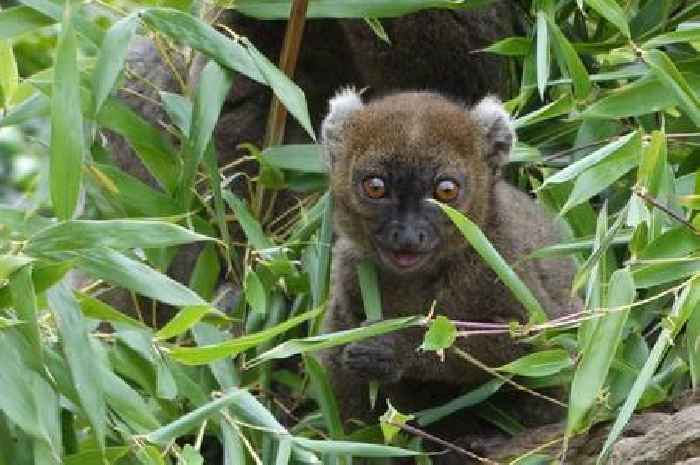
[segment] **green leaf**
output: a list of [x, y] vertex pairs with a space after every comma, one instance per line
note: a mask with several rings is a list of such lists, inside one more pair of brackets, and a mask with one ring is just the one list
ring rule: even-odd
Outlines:
[[[598, 239], [593, 253], [589, 255], [585, 262], [577, 269], [571, 288], [572, 295], [579, 291], [588, 278], [590, 273], [603, 261], [607, 260], [606, 254], [609, 248], [613, 243], [616, 236], [623, 224], [626, 216], [628, 206], [626, 206], [619, 214], [612, 226], [607, 230], [603, 236]], [[607, 227], [607, 218], [608, 212], [606, 203], [600, 211], [599, 216], [599, 222], [604, 221]]]
[[700, 41], [700, 27], [694, 27], [686, 29], [682, 29], [657, 35], [642, 44], [642, 48], [647, 49], [683, 42], [695, 42]]
[[353, 329], [299, 339], [291, 339], [258, 356], [247, 365], [252, 367], [269, 360], [287, 358], [295, 355], [308, 353], [345, 344], [370, 337], [377, 336], [405, 328], [420, 325], [424, 318], [420, 316], [406, 317], [381, 321], [377, 323]]
[[210, 61], [204, 68], [201, 73], [193, 104], [191, 125], [182, 177], [180, 183], [181, 195], [184, 201], [184, 207], [188, 207], [194, 187], [194, 179], [200, 162], [203, 158], [212, 138], [212, 135], [219, 117], [220, 112], [233, 81], [233, 77], [231, 72], [214, 61]]
[[124, 65], [130, 41], [138, 25], [138, 16], [132, 14], [114, 23], [106, 33], [95, 64], [92, 78], [93, 108], [93, 115], [97, 115], [103, 103], [111, 92]]
[[138, 261], [132, 259], [116, 251], [109, 249], [87, 249], [74, 253], [79, 259], [78, 267], [87, 273], [93, 276], [116, 284], [145, 296], [176, 306], [207, 305], [205, 301], [195, 293], [180, 283]]
[[99, 365], [93, 354], [87, 329], [81, 313], [80, 308], [71, 291], [65, 283], [60, 283], [47, 291], [48, 302], [55, 319], [72, 380], [83, 410], [91, 425], [100, 449], [104, 449], [106, 428], [107, 421], [103, 386], [101, 377], [95, 375], [99, 369]]
[[170, 357], [184, 364], [193, 365], [197, 365], [206, 364], [224, 358], [236, 356], [236, 355], [271, 339], [308, 320], [317, 317], [323, 309], [320, 307], [289, 319], [277, 325], [256, 333], [249, 334], [219, 343], [208, 345], [202, 345], [195, 347], [175, 347], [169, 350]]
[[380, 425], [385, 443], [390, 444], [396, 436], [401, 430], [400, 426], [404, 425], [409, 421], [415, 418], [415, 415], [404, 414], [395, 409], [391, 403], [387, 400], [388, 406], [387, 410], [380, 418]]
[[633, 271], [636, 286], [641, 289], [644, 289], [674, 281], [694, 275], [700, 271], [700, 254], [695, 253], [689, 257], [678, 258], [676, 261], [670, 259], [663, 262], [635, 267]]
[[573, 378], [569, 404], [567, 426], [566, 430], [568, 435], [579, 431], [584, 425], [585, 419], [599, 397], [599, 392], [603, 385], [622, 337], [622, 332], [629, 313], [629, 308], [621, 310], [617, 308], [631, 304], [635, 296], [634, 282], [628, 270], [621, 269], [614, 272], [610, 281], [607, 307], [615, 310], [602, 317], [583, 351], [582, 356]]
[[547, 19], [545, 11], [538, 11], [536, 18], [536, 59], [537, 81], [537, 86], [540, 96], [544, 101], [544, 93], [549, 79], [550, 69], [550, 57], [549, 36]]
[[192, 114], [192, 103], [185, 96], [164, 91], [160, 91], [159, 94], [161, 101], [163, 102], [164, 108], [173, 124], [177, 126], [184, 135], [190, 135]]
[[663, 85], [673, 94], [696, 126], [700, 126], [700, 100], [678, 69], [668, 56], [664, 52], [657, 50], [648, 50], [643, 53], [643, 58]]
[[36, 293], [32, 279], [32, 267], [29, 265], [23, 267], [12, 275], [9, 286], [12, 296], [14, 309], [18, 319], [25, 323], [18, 327], [18, 331], [26, 338], [31, 354], [30, 354], [34, 369], [40, 372], [43, 364], [43, 347], [41, 341], [38, 319], [39, 312]]
[[155, 334], [156, 339], [165, 340], [172, 338], [181, 334], [193, 327], [203, 319], [207, 314], [217, 314], [223, 316], [220, 311], [211, 306], [200, 305], [196, 306], [188, 306], [183, 308], [164, 326]]
[[312, 140], [316, 140], [313, 128], [310, 119], [306, 99], [302, 90], [253, 46], [247, 38], [243, 38], [243, 43], [247, 46], [250, 56], [254, 62], [265, 81], [272, 89], [274, 93], [305, 130]]
[[32, 262], [33, 258], [22, 255], [8, 255], [0, 254], [0, 281], [7, 279], [7, 278], [17, 270]]
[[507, 372], [518, 376], [535, 377], [539, 377], [550, 376], [574, 365], [573, 361], [566, 350], [560, 349], [553, 349], [532, 353], [524, 356], [498, 368], [498, 370]]
[[607, 463], [604, 460], [609, 454], [613, 445], [630, 419], [642, 396], [659, 365], [665, 352], [673, 343], [677, 335], [691, 315], [698, 312], [698, 306], [700, 302], [700, 281], [696, 279], [690, 282], [689, 284], [677, 298], [667, 319], [668, 324], [664, 328], [656, 341], [652, 350], [639, 373], [623, 405], [620, 409], [601, 451], [598, 457], [597, 464]]
[[130, 216], [161, 217], [174, 216], [182, 213], [182, 209], [178, 208], [169, 196], [153, 189], [139, 180], [112, 166], [99, 164], [90, 165], [90, 172], [96, 182], [102, 186], [105, 194], [112, 198], [124, 208]]
[[50, 174], [50, 186], [51, 198], [55, 214], [59, 219], [66, 220], [71, 219], [76, 211], [81, 185], [83, 156], [85, 150], [84, 145], [83, 122], [80, 105], [79, 72], [77, 62], [77, 43], [71, 20], [71, 7], [67, 6], [57, 49], [52, 94], [51, 115]]
[[[78, 10], [70, 14], [72, 17], [71, 21], [77, 31], [83, 38], [87, 39], [86, 45], [98, 46], [102, 43], [103, 32], [101, 28], [97, 25], [95, 21], [88, 18]], [[61, 2], [54, 2], [50, 0], [21, 0], [21, 3], [41, 13], [46, 16], [51, 18], [56, 22], [61, 22], [64, 17], [65, 11]]]
[[188, 444], [183, 447], [182, 453], [182, 465], [204, 465], [204, 459], [200, 454], [197, 449]]
[[313, 356], [303, 356], [305, 372], [309, 377], [313, 388], [314, 396], [322, 412], [324, 421], [332, 439], [342, 439], [344, 435], [343, 426], [339, 409], [330, 381], [324, 368]]
[[506, 381], [500, 378], [495, 378], [460, 396], [453, 399], [445, 404], [418, 412], [416, 413], [417, 423], [421, 426], [427, 426], [438, 421], [451, 414], [469, 407], [479, 404], [497, 392]]
[[543, 189], [549, 185], [555, 183], [562, 183], [575, 178], [611, 155], [616, 154], [623, 159], [634, 154], [638, 155], [641, 142], [641, 137], [638, 131], [634, 131], [606, 145], [566, 167], [551, 176], [547, 177], [540, 189]]
[[624, 12], [616, 0], [584, 0], [586, 4], [596, 11], [599, 14], [617, 27], [622, 32], [625, 37], [630, 38], [631, 36], [627, 18]]
[[429, 351], [435, 351], [442, 356], [444, 354], [444, 350], [452, 346], [456, 340], [457, 332], [455, 325], [446, 317], [440, 315], [431, 321], [422, 343], [419, 348], [420, 350]]
[[0, 39], [0, 95], [4, 98], [0, 102], [5, 108], [11, 108], [10, 103], [19, 84], [19, 77], [16, 59], [14, 55], [12, 42]]
[[484, 52], [494, 53], [499, 55], [510, 56], [526, 56], [532, 50], [532, 40], [525, 37], [508, 37], [498, 41], [483, 49]]
[[150, 248], [157, 248], [213, 239], [171, 223], [163, 221], [137, 220], [73, 220], [52, 226], [43, 230], [31, 237], [26, 247], [27, 253], [32, 254], [37, 254], [107, 247], [115, 249]]
[[[654, 112], [661, 111], [678, 103], [673, 93], [669, 92], [664, 84], [654, 76], [641, 79], [620, 88], [616, 89], [594, 103], [580, 114], [581, 118], [595, 118], [614, 119], [632, 116], [638, 116]], [[686, 73], [682, 75], [695, 93], [700, 92], [700, 78], [692, 74]]]
[[249, 243], [257, 250], [271, 249], [274, 245], [264, 232], [261, 225], [252, 214], [244, 202], [231, 192], [227, 190], [221, 193], [229, 206], [233, 211], [247, 238]]
[[375, 263], [368, 259], [360, 261], [357, 267], [357, 271], [364, 309], [367, 320], [373, 322], [382, 320], [382, 303], [377, 271]]
[[327, 454], [342, 455], [346, 454], [358, 457], [376, 458], [391, 457], [409, 457], [421, 455], [421, 452], [413, 451], [385, 445], [369, 444], [348, 441], [328, 440], [318, 440], [303, 438], [295, 435], [292, 439], [294, 443], [306, 449], [322, 454]]
[[513, 123], [514, 128], [519, 129], [526, 127], [533, 124], [537, 123], [569, 113], [573, 108], [575, 102], [570, 94], [565, 94], [554, 101], [534, 111], [514, 120]]
[[513, 270], [489, 241], [480, 228], [463, 214], [447, 205], [434, 201], [453, 222], [474, 249], [497, 275], [504, 285], [512, 292], [514, 296], [524, 307], [527, 311], [531, 322], [538, 323], [546, 321], [547, 317], [541, 305], [531, 291]]
[[641, 136], [637, 133], [637, 137], [633, 138], [628, 144], [611, 154], [602, 161], [595, 165], [585, 170], [576, 180], [569, 197], [561, 210], [561, 214], [568, 212], [571, 208], [588, 200], [593, 196], [598, 194], [638, 165], [641, 151]]
[[129, 446], [113, 446], [111, 447], [106, 447], [104, 451], [97, 449], [82, 451], [76, 454], [66, 455], [63, 461], [63, 465], [103, 465], [105, 458], [111, 464], [127, 454], [129, 451]]
[[252, 311], [260, 315], [265, 315], [267, 312], [267, 292], [262, 282], [258, 276], [254, 271], [251, 270], [246, 274], [244, 287], [246, 300]]
[[41, 92], [38, 92], [16, 105], [0, 119], [0, 128], [19, 125], [37, 117], [43, 117], [51, 113], [51, 107], [49, 98]]
[[317, 144], [288, 144], [268, 147], [262, 153], [262, 159], [274, 167], [285, 170], [290, 170], [308, 173], [316, 173], [323, 174], [327, 173], [328, 168], [322, 157], [322, 146]]
[[11, 38], [55, 23], [53, 19], [33, 9], [26, 6], [16, 6], [0, 12], [0, 40]]
[[182, 416], [176, 420], [146, 435], [145, 438], [148, 442], [164, 445], [173, 440], [199, 427], [203, 421], [216, 414], [228, 406], [238, 401], [244, 391], [237, 389], [230, 389], [217, 399], [213, 400], [202, 406]]
[[554, 45], [560, 50], [560, 54], [564, 59], [566, 68], [572, 80], [576, 99], [582, 100], [587, 98], [591, 89], [591, 82], [587, 71], [576, 51], [557, 25], [551, 18], [547, 17], [547, 22], [553, 38]]
[[239, 40], [231, 40], [204, 22], [189, 14], [170, 8], [147, 8], [141, 12], [140, 16], [147, 24], [175, 41], [184, 43], [208, 56], [228, 68], [241, 73], [258, 82], [265, 84], [266, 80], [258, 69], [246, 46], [242, 45]]
[[163, 133], [125, 104], [115, 98], [110, 97], [105, 100], [97, 117], [98, 123], [103, 127], [112, 131], [124, 137], [148, 170], [163, 188], [169, 192], [173, 192], [178, 184], [178, 178], [180, 174], [179, 160], [175, 156], [176, 152], [172, 145], [163, 137]]
[[76, 292], [76, 296], [79, 302], [81, 310], [84, 316], [96, 320], [128, 325], [143, 330], [148, 329], [145, 324], [128, 316], [110, 305], [98, 299], [78, 292]]
[[700, 386], [700, 308], [696, 307], [692, 312], [687, 323], [686, 336], [686, 343], [688, 351], [688, 359], [690, 375], [693, 388], [696, 389]]

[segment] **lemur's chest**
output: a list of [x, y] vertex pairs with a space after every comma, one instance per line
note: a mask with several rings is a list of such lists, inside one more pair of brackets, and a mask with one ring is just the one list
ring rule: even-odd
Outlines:
[[491, 321], [503, 322], [501, 321], [523, 320], [524, 309], [490, 269], [480, 269], [467, 276], [442, 276], [429, 280], [419, 280], [403, 283], [397, 283], [386, 280], [382, 282], [382, 304], [384, 319], [418, 314], [427, 315], [434, 306], [435, 314], [442, 315], [454, 320]]

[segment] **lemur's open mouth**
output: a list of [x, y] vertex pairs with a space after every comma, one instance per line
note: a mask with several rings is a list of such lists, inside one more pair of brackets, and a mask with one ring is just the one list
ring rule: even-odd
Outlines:
[[423, 265], [429, 257], [427, 253], [422, 253], [409, 250], [401, 250], [397, 251], [382, 249], [379, 250], [383, 260], [393, 267], [397, 269], [408, 271], [412, 269], [416, 269]]
[[394, 261], [401, 267], [411, 267], [417, 263], [421, 258], [421, 254], [413, 252], [395, 251], [390, 252], [390, 253]]

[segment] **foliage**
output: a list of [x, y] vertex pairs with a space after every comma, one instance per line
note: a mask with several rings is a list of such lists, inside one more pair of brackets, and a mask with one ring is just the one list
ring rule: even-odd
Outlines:
[[[225, 188], [239, 173], [217, 165], [211, 135], [234, 72], [270, 86], [295, 119], [314, 137], [303, 92], [243, 37], [228, 37], [205, 22], [212, 11], [185, 1], [146, 5], [23, 0], [0, 12], [0, 176], [4, 206], [0, 211], [0, 464], [199, 464], [210, 440], [220, 443], [227, 463], [348, 463], [349, 457], [411, 456], [420, 444], [392, 431], [394, 446], [382, 444], [378, 426], [346, 436], [325, 372], [312, 356], [317, 350], [413, 325], [431, 327], [423, 349], [445, 351], [455, 339], [481, 329], [533, 340], [539, 351], [502, 367], [491, 367], [495, 379], [445, 405], [413, 414], [422, 427], [455, 411], [480, 404], [510, 381], [534, 388], [555, 384], [569, 387], [567, 437], [585, 431], [598, 420], [615, 420], [601, 462], [635, 409], [652, 406], [699, 382], [700, 374], [698, 258], [700, 137], [700, 7], [684, 0], [521, 0], [525, 34], [492, 44], [482, 52], [507, 56], [520, 81], [508, 105], [519, 137], [507, 175], [556, 213], [569, 238], [522, 259], [572, 256], [579, 266], [571, 291], [584, 296], [584, 313], [544, 322], [540, 304], [467, 217], [447, 209], [449, 216], [531, 312], [530, 323], [483, 327], [472, 323], [420, 317], [386, 321], [338, 334], [320, 335], [318, 329], [329, 290], [331, 200], [317, 180], [325, 174], [317, 145], [293, 145], [249, 150], [262, 168], [244, 200]], [[118, 100], [127, 46], [135, 35], [159, 39], [163, 53], [181, 53], [187, 61], [196, 50], [210, 59], [197, 86], [187, 83], [182, 95], [160, 93], [172, 124], [165, 129], [142, 119]], [[470, 1], [429, 0], [358, 2], [310, 1], [309, 17], [365, 17], [381, 33], [379, 19], [428, 8], [467, 8]], [[262, 196], [303, 177], [314, 189], [286, 218], [266, 218]], [[151, 188], [117, 168], [103, 132], [114, 131], [126, 139], [158, 185]], [[163, 274], [179, 248], [194, 241], [202, 247], [187, 287]], [[288, 2], [238, 0], [233, 7], [263, 20], [288, 16]], [[133, 297], [132, 311], [124, 314], [97, 298], [113, 288], [127, 289]], [[373, 320], [381, 315], [381, 298], [372, 287], [372, 269], [362, 268], [363, 293]], [[220, 273], [242, 292], [230, 312], [216, 307], [228, 297], [216, 293]], [[156, 319], [156, 301], [179, 309], [158, 331], [146, 323]], [[303, 353], [304, 370], [278, 361]], [[505, 420], [487, 412], [481, 415], [502, 427]], [[233, 232], [240, 229], [246, 240], [241, 244]]]

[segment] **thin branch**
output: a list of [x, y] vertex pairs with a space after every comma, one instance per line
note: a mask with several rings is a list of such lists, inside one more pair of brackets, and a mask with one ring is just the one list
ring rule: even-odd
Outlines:
[[499, 465], [499, 463], [487, 458], [482, 457], [472, 452], [452, 443], [432, 435], [422, 430], [412, 426], [388, 421], [386, 423], [401, 429], [407, 432], [415, 435], [446, 448], [479, 462], [491, 465]]
[[468, 353], [454, 346], [451, 349], [458, 355], [476, 366], [521, 391], [526, 392], [534, 396], [548, 401], [563, 408], [568, 408], [567, 404], [547, 395], [542, 394], [517, 383], [508, 377], [500, 373], [496, 370], [488, 366]]
[[687, 227], [697, 235], [700, 235], [700, 232], [694, 225], [674, 211], [667, 206], [659, 202], [655, 198], [651, 197], [639, 187], [636, 186], [632, 188], [632, 192], [646, 202], [662, 211], [668, 215], [668, 216]]

